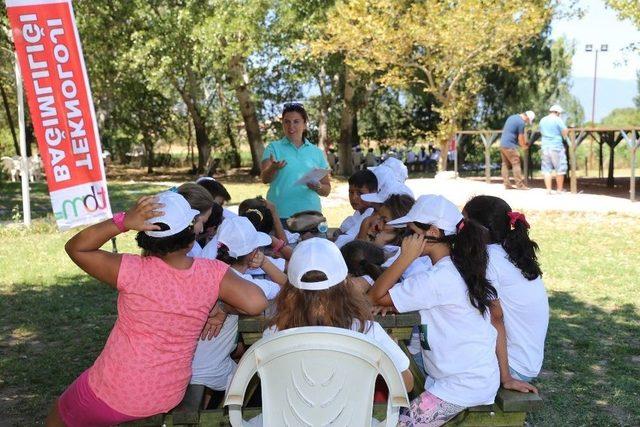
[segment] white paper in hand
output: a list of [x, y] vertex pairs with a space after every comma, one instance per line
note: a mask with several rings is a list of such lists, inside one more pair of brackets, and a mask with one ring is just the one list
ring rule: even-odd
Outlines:
[[319, 183], [321, 179], [325, 177], [329, 173], [328, 169], [315, 168], [310, 171], [303, 176], [295, 182], [295, 185], [305, 185], [309, 183]]

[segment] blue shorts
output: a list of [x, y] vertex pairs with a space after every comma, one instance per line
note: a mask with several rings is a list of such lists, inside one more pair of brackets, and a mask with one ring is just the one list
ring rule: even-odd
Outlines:
[[514, 369], [510, 367], [509, 366], [509, 371], [512, 377], [519, 380], [529, 382], [533, 381], [536, 377], [529, 377], [519, 373], [519, 372]]
[[566, 174], [568, 168], [567, 165], [567, 160], [566, 153], [564, 149], [543, 149], [541, 157], [541, 170], [544, 175], [551, 175], [554, 169], [558, 175], [562, 175]]

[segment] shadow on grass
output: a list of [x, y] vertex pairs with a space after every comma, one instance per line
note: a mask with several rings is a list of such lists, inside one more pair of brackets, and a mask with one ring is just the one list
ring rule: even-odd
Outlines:
[[[103, 347], [116, 315], [116, 292], [84, 274], [58, 277], [57, 285], [44, 287], [34, 283], [15, 284], [1, 295], [0, 306], [3, 321], [0, 331], [0, 411], [3, 425], [32, 425], [41, 423], [52, 401], [85, 369], [91, 365]], [[637, 307], [626, 303], [609, 312], [584, 302], [565, 292], [553, 292], [550, 296], [551, 316], [546, 347], [544, 369], [537, 383], [545, 403], [544, 410], [529, 416], [530, 423], [537, 426], [583, 425], [640, 425], [640, 318]]]
[[57, 285], [45, 286], [34, 283], [18, 283], [0, 293], [0, 312], [3, 318], [0, 333], [0, 403], [1, 425], [28, 425], [41, 424], [53, 400], [85, 369], [91, 365], [101, 350], [116, 317], [116, 292], [107, 286], [85, 275], [57, 277]]
[[552, 292], [550, 298], [551, 316], [546, 344], [543, 370], [537, 383], [545, 404], [544, 410], [530, 416], [529, 421], [535, 426], [584, 425], [612, 425], [635, 426], [640, 425], [640, 323], [639, 308], [631, 304], [624, 304], [610, 312], [578, 300], [568, 292]]

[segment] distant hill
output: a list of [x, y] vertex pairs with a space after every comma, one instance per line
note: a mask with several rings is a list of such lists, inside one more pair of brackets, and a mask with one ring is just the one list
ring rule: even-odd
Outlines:
[[[634, 107], [633, 99], [637, 94], [637, 80], [626, 80], [597, 78], [596, 97], [595, 120], [599, 122], [615, 108]], [[585, 121], [591, 120], [592, 97], [593, 91], [593, 78], [585, 77], [575, 77], [573, 80], [572, 94], [577, 97], [583, 108], [585, 113]]]

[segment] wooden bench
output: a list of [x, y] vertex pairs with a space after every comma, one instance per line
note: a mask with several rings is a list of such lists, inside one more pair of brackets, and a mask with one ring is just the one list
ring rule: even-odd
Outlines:
[[[542, 408], [543, 404], [542, 400], [538, 395], [507, 390], [500, 388], [493, 405], [484, 405], [468, 408], [446, 424], [453, 426], [523, 426], [528, 412], [533, 412]], [[200, 410], [205, 388], [201, 385], [190, 385], [181, 403], [169, 413], [156, 415], [145, 419], [124, 424], [125, 427], [182, 426], [194, 425], [206, 427], [230, 426], [227, 411], [223, 409]], [[403, 340], [410, 340], [413, 325], [420, 324], [420, 318], [417, 312], [383, 316], [377, 316], [375, 320], [398, 340], [400, 346], [409, 357], [411, 371], [414, 377], [414, 388], [410, 398], [424, 391], [424, 377], [411, 357]], [[254, 317], [240, 317], [238, 324], [238, 329], [246, 345], [251, 345], [261, 338], [266, 319], [263, 315]], [[386, 417], [386, 404], [375, 404], [373, 414], [378, 420]], [[242, 412], [245, 420], [261, 413], [261, 408], [245, 407]], [[251, 395], [257, 388], [257, 383], [248, 387], [247, 394]]]

